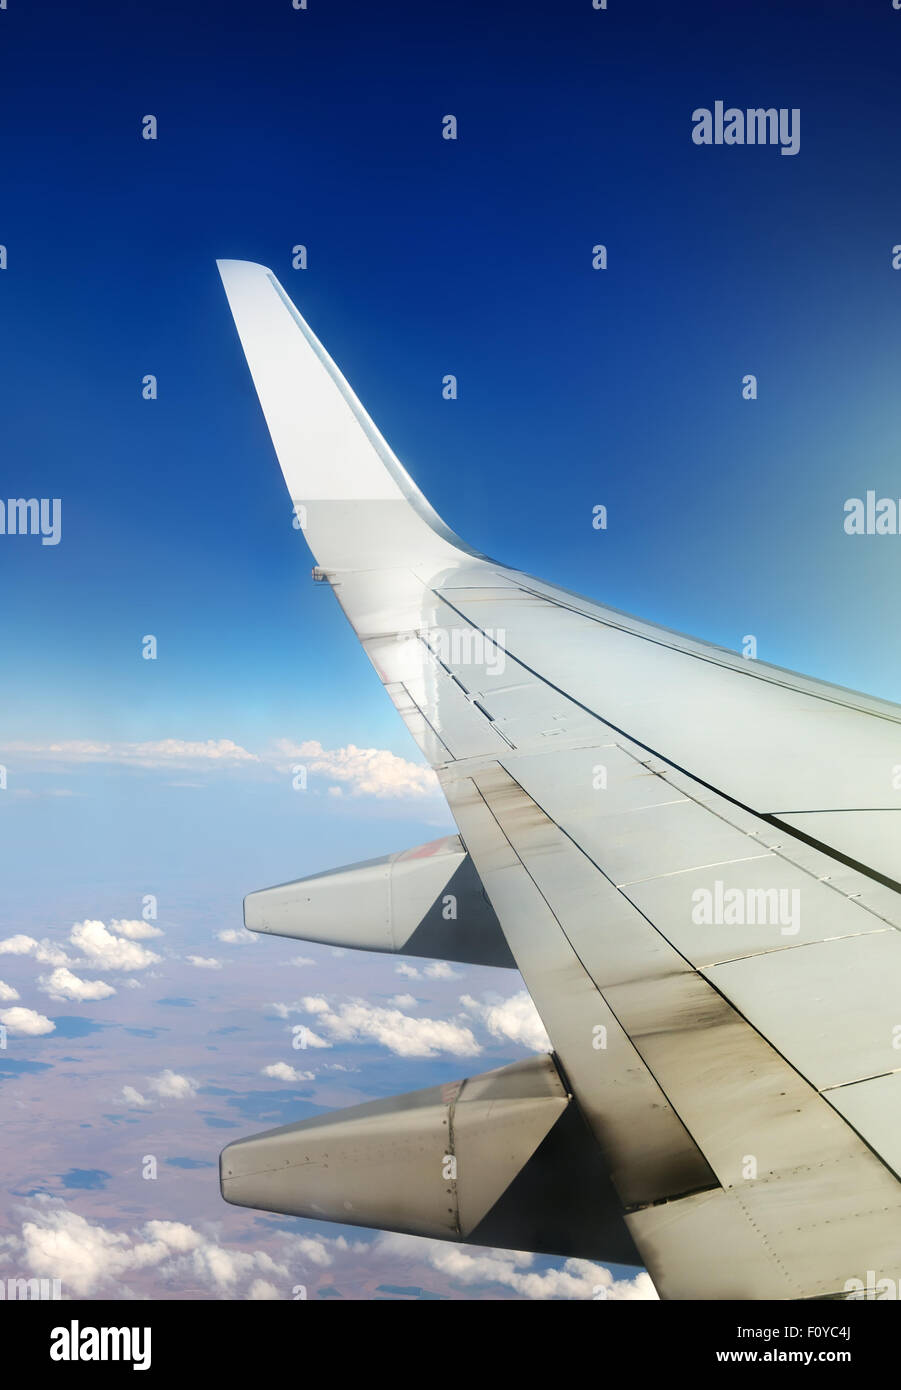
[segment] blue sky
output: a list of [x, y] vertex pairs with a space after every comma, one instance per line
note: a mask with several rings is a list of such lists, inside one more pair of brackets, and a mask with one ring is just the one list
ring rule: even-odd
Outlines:
[[[314, 585], [214, 265], [218, 256], [270, 264], [438, 512], [476, 548], [593, 598], [736, 649], [753, 632], [761, 658], [901, 700], [901, 648], [893, 636], [901, 537], [846, 537], [842, 502], [867, 490], [901, 497], [900, 277], [890, 251], [901, 239], [901, 189], [895, 176], [899, 14], [888, 4], [639, 5], [460, 3], [450, 8], [312, 0], [306, 13], [279, 4], [23, 6], [0, 13], [0, 149], [2, 160], [0, 323], [4, 440], [0, 495], [62, 498], [62, 543], [0, 536], [0, 641], [5, 679], [0, 734], [9, 787], [1, 794], [5, 933], [67, 934], [75, 921], [138, 918], [144, 892], [165, 903], [176, 992], [187, 951], [218, 951], [217, 932], [239, 926], [242, 893], [278, 880], [413, 844], [451, 829], [441, 799], [426, 793], [373, 797], [321, 773], [305, 797], [293, 792], [277, 743], [376, 748], [415, 764], [420, 758], [328, 592]], [[694, 146], [690, 113], [719, 99], [731, 105], [801, 108], [801, 151]], [[222, 956], [235, 1006], [263, 1007], [267, 980], [247, 981], [239, 948]], [[330, 988], [370, 992], [376, 966], [359, 956], [328, 961]], [[381, 1066], [380, 1094], [428, 1083], [438, 1074], [429, 1060], [400, 1074]], [[191, 755], [225, 739], [252, 757]], [[425, 1002], [449, 1011], [472, 979]], [[158, 116], [159, 140], [140, 139], [144, 114]], [[759, 399], [741, 399], [743, 374], [758, 375]], [[509, 1037], [492, 1065], [529, 1051]], [[308, 246], [309, 269], [290, 269], [294, 244]], [[140, 659], [145, 633], [157, 635], [159, 660]], [[445, 113], [459, 118], [458, 141], [440, 138]], [[608, 246], [608, 270], [591, 270], [594, 244]], [[159, 400], [142, 400], [144, 374], [158, 376]], [[442, 400], [444, 374], [458, 376], [459, 400]], [[610, 512], [606, 532], [590, 525], [596, 503]], [[80, 1017], [101, 1012], [101, 1001], [71, 1005]], [[25, 1002], [35, 971], [13, 981]], [[180, 755], [146, 751], [172, 739]]]

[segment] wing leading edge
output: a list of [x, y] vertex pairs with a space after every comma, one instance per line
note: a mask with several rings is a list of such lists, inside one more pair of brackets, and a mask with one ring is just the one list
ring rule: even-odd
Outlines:
[[[220, 272], [285, 480], [311, 549], [396, 707], [439, 778], [458, 825], [476, 886], [462, 959], [489, 959], [499, 925], [555, 1046], [554, 1065], [600, 1158], [623, 1221], [664, 1298], [838, 1297], [869, 1269], [893, 1276], [901, 1233], [901, 1138], [896, 1006], [901, 975], [901, 821], [891, 777], [901, 743], [901, 710], [892, 705], [753, 661], [626, 616], [502, 566], [470, 549], [436, 516], [269, 269], [226, 260]], [[334, 898], [284, 925], [284, 904], [313, 901], [302, 885], [277, 890], [282, 918], [263, 929], [334, 940]], [[535, 1164], [529, 1138], [501, 1174], [486, 1172], [488, 1209], [498, 1213]], [[561, 1184], [579, 1167], [582, 1138], [568, 1150], [553, 1106], [543, 1101]], [[289, 1209], [301, 1212], [316, 1158], [289, 1158], [310, 1141], [303, 1126], [286, 1151], [298, 1192]], [[417, 934], [409, 910], [402, 936], [374, 927], [356, 931], [351, 944], [397, 950]], [[365, 1222], [413, 1230], [388, 1195]], [[595, 1255], [609, 1260], [623, 1246], [606, 1209]], [[282, 1175], [277, 1195], [253, 1183], [251, 1204], [286, 1210]], [[553, 1222], [532, 1196], [536, 1247]], [[518, 1208], [517, 1222], [504, 1227], [524, 1240], [531, 1229]]]

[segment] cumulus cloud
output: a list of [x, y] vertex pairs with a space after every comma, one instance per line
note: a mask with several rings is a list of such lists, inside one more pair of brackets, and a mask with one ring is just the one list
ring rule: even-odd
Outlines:
[[416, 998], [410, 994], [406, 993], [402, 993], [393, 996], [389, 999], [389, 1003], [398, 1008], [411, 1008], [416, 1006], [417, 1002]]
[[10, 1002], [19, 999], [19, 993], [15, 988], [0, 980], [0, 1002]]
[[150, 1220], [133, 1232], [111, 1230], [70, 1210], [63, 1201], [42, 1194], [20, 1210], [24, 1218], [15, 1246], [24, 1267], [35, 1277], [60, 1278], [65, 1292], [76, 1298], [103, 1296], [118, 1298], [135, 1296], [124, 1279], [152, 1268], [165, 1283], [180, 1277], [186, 1282], [202, 1284], [216, 1296], [224, 1298], [236, 1297], [242, 1283], [251, 1287], [265, 1276], [270, 1287], [281, 1287], [289, 1298], [293, 1279], [286, 1264], [262, 1250], [229, 1249], [192, 1227], [178, 1221]]
[[193, 1097], [196, 1093], [199, 1083], [186, 1076], [178, 1074], [170, 1069], [164, 1069], [158, 1076], [148, 1078], [148, 1085], [155, 1094], [164, 1099], [188, 1099]]
[[425, 967], [423, 973], [425, 977], [432, 979], [451, 979], [460, 978], [462, 972], [457, 971], [448, 963], [444, 961], [435, 961]]
[[47, 1017], [33, 1010], [18, 1006], [0, 1011], [0, 1021], [11, 1035], [36, 1036], [46, 1034], [55, 1030], [55, 1024]]
[[[69, 941], [82, 955], [76, 960], [61, 947], [47, 938], [39, 940], [22, 933], [0, 940], [0, 954], [29, 956], [39, 963], [57, 967], [79, 965], [100, 970], [140, 970], [159, 961], [161, 957], [141, 944], [140, 940], [163, 935], [159, 928], [143, 921], [114, 919], [109, 929], [102, 922], [87, 920], [74, 924], [69, 934]], [[102, 994], [80, 996], [99, 998]], [[78, 998], [75, 994], [60, 997]]]
[[316, 965], [316, 961], [314, 959], [300, 955], [291, 958], [289, 963], [295, 967], [302, 968]]
[[103, 999], [115, 994], [116, 990], [113, 986], [101, 980], [84, 980], [65, 967], [58, 967], [48, 976], [38, 976], [38, 986], [52, 998], [58, 1000], [69, 1000], [79, 1002]]
[[198, 968], [217, 970], [222, 968], [222, 963], [218, 959], [211, 957], [205, 957], [197, 955], [188, 955], [187, 960], [190, 964]]
[[533, 1051], [551, 1052], [553, 1048], [529, 994], [524, 991], [505, 999], [487, 995], [488, 1002], [480, 1003], [470, 995], [462, 995], [460, 1001], [467, 1013], [479, 1019], [493, 1037], [507, 1039], [519, 1043]]
[[[80, 954], [80, 958], [74, 958], [58, 945], [46, 938], [39, 940], [22, 933], [0, 940], [0, 954], [30, 956], [37, 962], [55, 967], [80, 966], [103, 971], [142, 970], [159, 961], [161, 957], [140, 943], [140, 939], [161, 935], [160, 929], [139, 921], [113, 920], [110, 930], [100, 921], [85, 920], [74, 925], [69, 934], [69, 942]], [[93, 994], [62, 993], [57, 997], [76, 998], [101, 998], [113, 990]]]
[[358, 1042], [373, 1040], [400, 1056], [433, 1057], [444, 1053], [456, 1056], [475, 1056], [482, 1050], [468, 1026], [449, 1020], [409, 1017], [401, 1009], [372, 1006], [356, 998], [334, 1007], [324, 997], [308, 996], [302, 1000], [303, 1008], [317, 1018], [317, 1022], [332, 1039], [341, 1042]]
[[305, 996], [301, 1001], [300, 1008], [308, 1013], [319, 1014], [325, 1014], [330, 1013], [331, 1007], [326, 999], [322, 996]]
[[238, 929], [228, 928], [220, 930], [217, 934], [217, 939], [223, 943], [241, 945], [258, 944], [260, 937], [244, 928]]
[[110, 924], [111, 930], [116, 934], [132, 940], [143, 940], [163, 935], [162, 929], [144, 920], [127, 920], [113, 919]]
[[[332, 1044], [305, 1025], [293, 1025], [293, 1031], [302, 1031], [302, 1048], [330, 1049]], [[288, 1019], [291, 1015], [309, 1013], [303, 1003], [297, 1002], [288, 1004], [275, 1002], [267, 1006], [281, 1019]]]
[[419, 969], [406, 962], [400, 962], [395, 968], [395, 972], [403, 977], [413, 979], [418, 979], [422, 977]]
[[29, 955], [41, 964], [56, 965], [65, 965], [71, 963], [66, 953], [52, 942], [45, 938], [40, 941], [21, 933], [0, 941], [0, 954]]
[[283, 1234], [283, 1247], [287, 1256], [300, 1258], [309, 1263], [322, 1268], [333, 1265], [335, 1251], [345, 1251], [352, 1249], [360, 1253], [372, 1247], [363, 1241], [350, 1246], [344, 1237], [331, 1238]]
[[642, 1272], [632, 1279], [616, 1280], [608, 1268], [585, 1259], [566, 1259], [561, 1268], [538, 1270], [532, 1268], [535, 1257], [527, 1253], [459, 1245], [423, 1238], [385, 1233], [375, 1242], [375, 1249], [381, 1255], [417, 1257], [463, 1286], [496, 1284], [510, 1289], [525, 1299], [536, 1300], [563, 1299], [624, 1301], [629, 1300], [655, 1300], [658, 1296], [648, 1275]]
[[[300, 762], [313, 778], [321, 778], [331, 794], [388, 799], [422, 799], [436, 796], [440, 788], [433, 770], [381, 748], [359, 748], [353, 744], [328, 750], [316, 739], [298, 743], [290, 739], [277, 740], [258, 754], [227, 738], [199, 740], [169, 738], [154, 741], [68, 740], [40, 743], [16, 742], [2, 745], [3, 752], [48, 768], [65, 768], [96, 764], [115, 764], [150, 770], [190, 769], [194, 772], [245, 769], [271, 775], [292, 770]], [[181, 785], [202, 785], [198, 781]]]
[[246, 1295], [247, 1300], [274, 1300], [283, 1298], [283, 1294], [270, 1282], [260, 1279], [253, 1281]]
[[100, 921], [86, 920], [74, 925], [70, 934], [70, 942], [81, 951], [88, 964], [94, 968], [104, 970], [141, 970], [159, 961], [161, 957], [135, 940], [114, 934]]
[[337, 749], [327, 750], [315, 739], [296, 744], [288, 740], [280, 740], [273, 747], [274, 760], [285, 772], [301, 762], [313, 776], [320, 776], [328, 781], [333, 789], [346, 790], [353, 796], [369, 796], [381, 799], [418, 798], [434, 796], [439, 790], [436, 775], [430, 768], [399, 757], [387, 750], [373, 748], [361, 749], [352, 744]]
[[262, 1074], [270, 1078], [292, 1082], [315, 1080], [315, 1073], [311, 1071], [299, 1071], [289, 1064], [284, 1062], [279, 1062], [265, 1066], [262, 1070]]
[[341, 1267], [331, 1272], [342, 1256], [352, 1256], [356, 1275], [362, 1262], [371, 1263], [382, 1279], [394, 1268], [398, 1272], [392, 1282], [409, 1282], [413, 1271], [436, 1270], [453, 1288], [480, 1290], [487, 1286], [528, 1300], [647, 1300], [657, 1298], [649, 1277], [642, 1272], [630, 1279], [616, 1279], [605, 1266], [583, 1259], [568, 1259], [559, 1267], [536, 1267], [536, 1257], [526, 1253], [445, 1243], [437, 1240], [389, 1234], [350, 1243], [345, 1239], [276, 1231], [269, 1236], [272, 1251], [224, 1246], [209, 1232], [176, 1220], [149, 1220], [129, 1230], [86, 1219], [58, 1198], [42, 1193], [19, 1206], [20, 1230], [0, 1241], [5, 1254], [32, 1277], [60, 1278], [66, 1295], [76, 1298], [133, 1298], [143, 1296], [145, 1288], [132, 1289], [127, 1281], [152, 1278], [154, 1288], [184, 1288], [194, 1297], [197, 1285], [221, 1299], [291, 1299], [297, 1283], [305, 1282], [313, 1271], [329, 1271], [328, 1277], [340, 1283]]
[[135, 1088], [129, 1085], [126, 1085], [122, 1087], [121, 1098], [125, 1103], [135, 1107], [144, 1107], [148, 1106], [152, 1103], [147, 1099]]
[[34, 1276], [60, 1278], [68, 1292], [77, 1297], [86, 1297], [100, 1288], [108, 1289], [124, 1271], [159, 1261], [164, 1255], [148, 1245], [134, 1246], [126, 1235], [113, 1233], [67, 1209], [64, 1204], [47, 1201], [36, 1205], [33, 1219], [26, 1220], [22, 1227], [25, 1265]]

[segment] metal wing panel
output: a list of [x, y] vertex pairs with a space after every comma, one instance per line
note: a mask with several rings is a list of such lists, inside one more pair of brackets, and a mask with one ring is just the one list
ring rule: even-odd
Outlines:
[[[604, 1151], [610, 1176], [626, 1208], [712, 1186], [715, 1181], [708, 1164], [654, 1080], [577, 955], [542, 893], [522, 864], [474, 779], [445, 774], [443, 785], [467, 846], [475, 846], [474, 861], [517, 963], [540, 1012], [588, 1122]], [[595, 1046], [600, 1035], [604, 1046]]]
[[[508, 898], [498, 876], [499, 862], [508, 876], [514, 867], [506, 856], [512, 851], [538, 891], [547, 916], [542, 943], [554, 933], [567, 942], [687, 1132], [714, 1171], [732, 1221], [747, 1227], [735, 1240], [747, 1251], [741, 1275], [733, 1276], [742, 1297], [827, 1296], [875, 1259], [888, 1259], [901, 1234], [901, 1192], [893, 1176], [827, 1102], [730, 1002], [659, 936], [652, 923], [621, 900], [610, 910], [618, 890], [502, 768], [495, 766], [471, 778], [510, 850], [502, 851], [496, 832], [476, 813], [473, 798], [456, 794], [454, 770], [444, 774], [449, 798], [536, 1003], [553, 1036], [582, 1103], [599, 1107], [595, 1128], [629, 1216], [629, 1225], [656, 1281], [660, 1277], [670, 1297], [723, 1297], [719, 1260], [712, 1253], [704, 1280], [689, 1260], [679, 1269], [655, 1257], [657, 1229], [672, 1229], [667, 1211], [688, 1201], [682, 1194], [629, 1201], [610, 1136], [619, 1141], [618, 1125], [633, 1118], [606, 1109], [604, 1066], [583, 1067], [591, 1049], [584, 1013], [559, 1007], [560, 992], [548, 960], [531, 978], [536, 949], [522, 920], [535, 921], [536, 907]], [[792, 1002], [779, 992], [784, 1019]], [[596, 913], [597, 931], [585, 930]], [[580, 919], [580, 904], [591, 904]]]
[[453, 600], [460, 618], [495, 633], [503, 632], [506, 654], [531, 670], [549, 676], [555, 688], [644, 747], [760, 813], [869, 808], [897, 809], [897, 788], [892, 784], [901, 738], [901, 714], [891, 706], [878, 711], [851, 703], [849, 694], [823, 686], [815, 693], [768, 677], [755, 661], [723, 660], [715, 648], [703, 656], [667, 644], [664, 633], [654, 642], [541, 597], [528, 604], [498, 598], [480, 602], [459, 594]]
[[898, 986], [901, 975], [901, 933], [887, 926], [883, 930], [861, 936], [848, 936], [707, 967], [704, 973], [820, 1091], [894, 1071], [899, 1061], [895, 1032], [901, 1021], [901, 1003]]
[[[779, 812], [777, 817], [779, 822], [806, 835], [858, 863], [865, 864], [884, 878], [894, 883], [901, 883], [901, 807], [891, 809], [826, 812], [799, 814]], [[883, 773], [890, 773], [895, 799], [901, 794], [901, 762], [889, 768], [883, 768]], [[901, 738], [897, 746], [901, 750]]]
[[874, 1149], [897, 1175], [901, 1177], [901, 1128], [898, 1124], [898, 1115], [901, 1108], [901, 1071], [896, 1070], [886, 1075], [835, 1088], [826, 1093], [830, 1103], [859, 1134], [867, 1136]]

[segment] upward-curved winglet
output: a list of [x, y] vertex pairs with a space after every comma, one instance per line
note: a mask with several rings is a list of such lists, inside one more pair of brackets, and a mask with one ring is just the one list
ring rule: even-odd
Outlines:
[[420, 492], [375, 425], [346, 380], [269, 268], [246, 261], [218, 260], [218, 268], [281, 468], [308, 542], [319, 563], [326, 569], [362, 569], [422, 563], [442, 565], [475, 553], [448, 528]]

